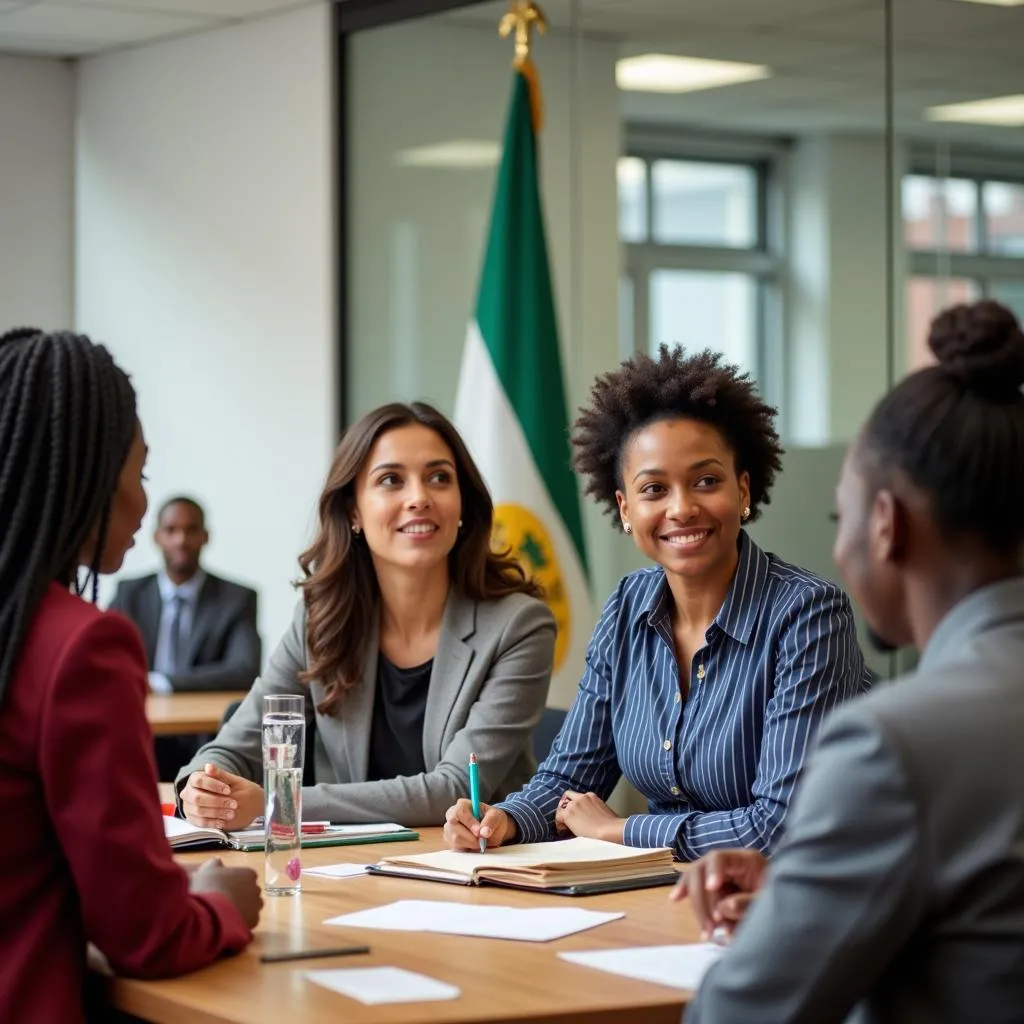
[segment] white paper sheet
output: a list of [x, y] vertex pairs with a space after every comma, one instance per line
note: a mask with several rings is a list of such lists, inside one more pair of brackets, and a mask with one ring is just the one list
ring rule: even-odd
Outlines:
[[624, 917], [624, 913], [606, 913], [574, 908], [519, 908], [465, 904], [439, 901], [403, 900], [389, 904], [329, 919], [323, 923], [330, 925], [402, 931], [427, 932], [541, 942], [563, 937]]
[[344, 878], [366, 874], [366, 864], [340, 863], [338, 864], [317, 866], [303, 869], [303, 874], [333, 878]]
[[558, 956], [567, 961], [611, 973], [681, 989], [697, 989], [705, 973], [724, 952], [723, 947], [709, 943], [661, 946], [572, 952], [559, 952]]
[[320, 985], [368, 1005], [391, 1003], [446, 1000], [459, 997], [461, 993], [458, 988], [426, 976], [395, 967], [375, 967], [310, 971], [304, 977]]

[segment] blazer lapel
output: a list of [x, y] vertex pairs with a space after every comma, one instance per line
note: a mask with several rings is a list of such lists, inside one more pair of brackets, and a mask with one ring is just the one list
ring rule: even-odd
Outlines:
[[449, 594], [430, 677], [425, 714], [423, 736], [423, 751], [427, 769], [431, 770], [441, 759], [445, 729], [472, 662], [474, 650], [466, 641], [474, 634], [476, 626], [476, 602], [459, 594], [453, 588]]
[[148, 668], [152, 671], [158, 639], [162, 605], [157, 577], [153, 576], [146, 585], [140, 588], [138, 605], [136, 613], [136, 624], [142, 636], [148, 659]]
[[376, 687], [379, 646], [379, 625], [376, 615], [368, 639], [366, 658], [362, 678], [359, 683], [346, 694], [340, 707], [338, 716], [334, 716], [331, 721], [341, 732], [342, 747], [345, 751], [349, 770], [349, 778], [355, 782], [366, 781], [368, 768], [370, 735]]
[[217, 614], [217, 604], [219, 580], [215, 577], [207, 574], [199, 593], [184, 655], [184, 666], [191, 667], [195, 665], [199, 649], [211, 630]]

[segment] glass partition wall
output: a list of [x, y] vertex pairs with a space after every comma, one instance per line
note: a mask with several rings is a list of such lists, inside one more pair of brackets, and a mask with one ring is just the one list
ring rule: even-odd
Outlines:
[[[896, 378], [927, 360], [927, 321], [941, 305], [987, 293], [1024, 312], [1024, 112], [1018, 57], [1024, 38], [1024, 7], [955, 0], [543, 0], [551, 31], [534, 45], [546, 108], [541, 148], [542, 188], [570, 410], [584, 402], [591, 380], [630, 352], [671, 344], [720, 350], [751, 373], [778, 408], [787, 456], [769, 508], [752, 532], [761, 545], [830, 577], [833, 491], [843, 454], [871, 406]], [[511, 44], [495, 32], [507, 2], [482, 2], [354, 33], [348, 38], [345, 101], [347, 186], [345, 406], [349, 420], [387, 399], [424, 397], [451, 413], [467, 324], [473, 311], [509, 93]], [[635, 548], [587, 502], [584, 517], [596, 609], [621, 575], [640, 564]], [[897, 660], [870, 655], [872, 667], [883, 677], [897, 670]]]

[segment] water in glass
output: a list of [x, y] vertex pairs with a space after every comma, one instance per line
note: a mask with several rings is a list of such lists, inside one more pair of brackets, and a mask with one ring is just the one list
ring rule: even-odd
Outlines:
[[291, 895], [301, 890], [301, 807], [305, 720], [302, 712], [284, 708], [265, 708], [263, 722], [263, 746], [265, 809], [265, 868], [264, 891], [270, 895]]

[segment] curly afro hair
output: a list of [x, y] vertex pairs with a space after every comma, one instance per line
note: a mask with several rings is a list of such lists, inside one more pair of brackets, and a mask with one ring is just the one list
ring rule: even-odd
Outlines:
[[573, 429], [574, 469], [586, 478], [586, 492], [603, 505], [621, 531], [615, 491], [624, 489], [620, 471], [626, 446], [637, 432], [655, 421], [678, 418], [692, 419], [711, 425], [721, 433], [734, 454], [737, 474], [746, 471], [750, 479], [750, 521], [757, 518], [763, 505], [770, 503], [769, 491], [780, 468], [783, 449], [773, 423], [778, 411], [763, 402], [748, 375], [732, 365], [723, 363], [721, 354], [708, 350], [688, 357], [681, 347], [670, 348], [662, 344], [657, 359], [643, 353], [623, 362], [617, 370], [599, 377], [591, 389], [591, 407], [581, 410]]

